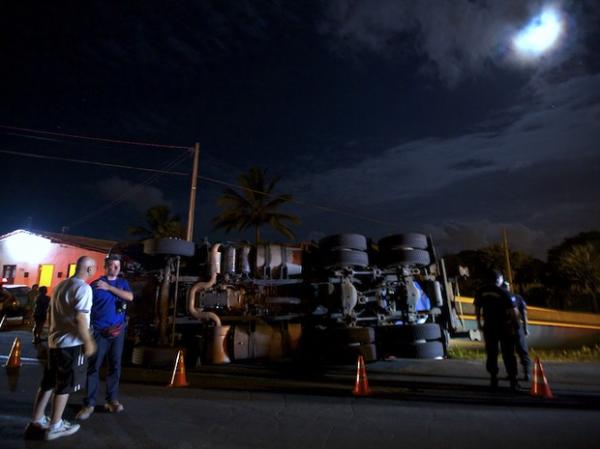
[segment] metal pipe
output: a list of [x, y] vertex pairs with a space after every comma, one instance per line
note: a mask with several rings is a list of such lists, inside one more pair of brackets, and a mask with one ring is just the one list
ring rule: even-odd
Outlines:
[[211, 247], [210, 260], [210, 264], [211, 276], [209, 280], [198, 282], [192, 286], [188, 293], [188, 299], [187, 303], [188, 309], [188, 313], [198, 320], [211, 320], [215, 322], [216, 326], [222, 326], [219, 316], [212, 312], [206, 312], [199, 308], [196, 307], [196, 295], [214, 286], [217, 279], [217, 275], [220, 271], [220, 258], [219, 249], [222, 244], [216, 244]]
[[176, 277], [174, 297], [173, 314], [172, 330], [171, 339], [171, 346], [174, 346], [175, 342], [176, 316], [177, 318], [177, 307], [179, 288], [180, 263], [180, 256], [176, 256]]

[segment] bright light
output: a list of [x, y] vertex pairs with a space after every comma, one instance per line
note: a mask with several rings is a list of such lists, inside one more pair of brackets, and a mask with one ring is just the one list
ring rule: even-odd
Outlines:
[[9, 236], [5, 241], [5, 246], [10, 260], [21, 262], [27, 261], [29, 263], [34, 264], [41, 263], [51, 249], [51, 243], [48, 239], [23, 231]]
[[557, 41], [563, 29], [563, 25], [560, 17], [557, 11], [550, 9], [544, 11], [541, 15], [533, 19], [531, 23], [514, 38], [513, 43], [518, 52], [524, 55], [532, 57], [539, 56], [553, 46]]

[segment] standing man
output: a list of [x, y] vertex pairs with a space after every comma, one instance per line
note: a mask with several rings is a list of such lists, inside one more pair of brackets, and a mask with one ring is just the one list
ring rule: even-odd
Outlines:
[[99, 383], [99, 370], [106, 357], [108, 361], [108, 370], [106, 379], [105, 410], [111, 413], [117, 413], [123, 411], [124, 407], [118, 400], [121, 361], [126, 331], [126, 304], [133, 300], [133, 294], [127, 281], [118, 277], [121, 269], [121, 260], [119, 256], [112, 254], [105, 259], [105, 275], [93, 283], [93, 303], [91, 317], [94, 338], [96, 339], [98, 350], [95, 356], [91, 358], [88, 365], [87, 380], [87, 394], [84, 400], [84, 405], [77, 415], [76, 419], [83, 420], [88, 419], [94, 411]]
[[40, 290], [39, 284], [33, 284], [30, 291], [27, 294], [26, 317], [27, 320], [30, 321], [33, 314], [36, 300], [39, 294], [39, 288]]
[[519, 320], [519, 324], [517, 327], [517, 333], [515, 343], [516, 352], [523, 369], [523, 380], [528, 381], [530, 380], [530, 368], [531, 362], [528, 352], [528, 348], [526, 340], [526, 336], [529, 334], [528, 329], [527, 310], [527, 306], [522, 296], [516, 294], [510, 293], [510, 284], [505, 281], [504, 283], [504, 287], [511, 295], [513, 306], [518, 314]]
[[[90, 357], [97, 349], [89, 330], [92, 301], [92, 288], [85, 282], [96, 273], [96, 263], [92, 258], [85, 256], [78, 259], [74, 276], [63, 281], [56, 287], [50, 307], [50, 324], [48, 340], [49, 351], [47, 363], [34, 405], [32, 420], [27, 426], [25, 434], [26, 438], [39, 438], [43, 436], [47, 441], [73, 434], [79, 430], [80, 425], [62, 419], [62, 415], [71, 392], [80, 390], [85, 378], [85, 357]], [[45, 416], [45, 409], [52, 395], [52, 407], [50, 419]]]
[[34, 306], [34, 310], [33, 315], [34, 319], [33, 338], [33, 344], [39, 344], [41, 341], [41, 336], [46, 320], [47, 313], [50, 303], [50, 298], [47, 294], [47, 287], [43, 286], [39, 288], [39, 294], [35, 301]]
[[504, 364], [509, 378], [511, 389], [515, 391], [518, 387], [517, 380], [517, 369], [515, 353], [515, 340], [518, 323], [510, 294], [502, 288], [504, 279], [502, 274], [496, 270], [490, 271], [488, 283], [476, 294], [474, 302], [478, 328], [483, 331], [487, 358], [486, 363], [486, 368], [491, 377], [491, 388], [495, 390], [498, 386], [498, 345], [500, 344]]

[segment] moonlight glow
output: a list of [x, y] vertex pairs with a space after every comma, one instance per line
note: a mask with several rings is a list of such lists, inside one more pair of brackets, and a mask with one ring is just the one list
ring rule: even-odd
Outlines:
[[534, 18], [513, 40], [515, 47], [520, 54], [532, 57], [539, 56], [551, 48], [557, 41], [562, 31], [563, 26], [558, 13], [554, 10], [549, 9], [545, 11], [539, 16]]

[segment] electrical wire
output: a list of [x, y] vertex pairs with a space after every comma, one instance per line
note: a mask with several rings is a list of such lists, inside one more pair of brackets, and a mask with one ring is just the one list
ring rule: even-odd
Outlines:
[[68, 158], [57, 156], [41, 155], [41, 154], [7, 150], [0, 150], [0, 153], [12, 155], [29, 157], [38, 159], [53, 160], [77, 163], [100, 166], [141, 171], [181, 176], [189, 176], [189, 173], [184, 172], [172, 171], [142, 167], [96, 161], [85, 160], [83, 159]]
[[2, 129], [48, 135], [61, 137], [65, 137], [82, 140], [96, 141], [106, 143], [141, 146], [168, 149], [183, 149], [188, 150], [192, 148], [191, 146], [171, 145], [153, 143], [128, 140], [113, 139], [90, 136], [49, 131], [5, 125], [0, 124], [0, 128]]
[[[40, 154], [6, 150], [0, 150], [0, 153], [18, 156], [55, 160], [93, 165], [124, 169], [141, 171], [179, 176], [189, 176], [190, 173], [167, 170], [149, 168], [102, 162], [98, 161], [92, 161], [54, 156], [40, 155]], [[395, 227], [400, 226], [396, 223], [381, 220], [339, 209], [312, 203], [296, 200], [292, 198], [289, 202], [290, 203], [319, 210], [324, 212], [352, 217], [358, 219], [382, 225]], [[280, 195], [257, 190], [229, 182], [206, 176], [198, 175], [197, 179], [212, 183], [248, 191], [273, 198], [278, 198]]]
[[[139, 192], [144, 187], [151, 184], [160, 178], [163, 173], [154, 173], [140, 183], [135, 185], [133, 188], [129, 189], [105, 205], [98, 208], [86, 215], [67, 225], [68, 228], [77, 226], [86, 222], [109, 209], [122, 203], [126, 200]], [[165, 171], [177, 165], [190, 155], [187, 154], [182, 154], [164, 166]]]

